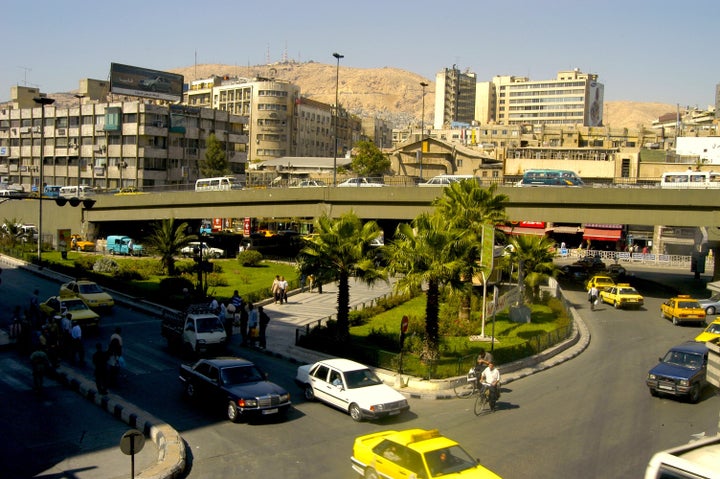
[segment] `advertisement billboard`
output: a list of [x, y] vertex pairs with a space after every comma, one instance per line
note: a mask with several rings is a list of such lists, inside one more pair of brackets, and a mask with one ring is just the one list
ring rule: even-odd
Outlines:
[[181, 101], [182, 99], [184, 77], [181, 75], [160, 71], [115, 63], [111, 63], [110, 82], [110, 93], [174, 101]]

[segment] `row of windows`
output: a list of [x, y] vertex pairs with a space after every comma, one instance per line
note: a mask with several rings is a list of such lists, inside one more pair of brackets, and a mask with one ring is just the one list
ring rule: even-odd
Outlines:
[[288, 138], [286, 134], [269, 134], [265, 133], [267, 134], [257, 134], [256, 136], [257, 140], [274, 141], [287, 141]]
[[561, 111], [559, 112], [535, 113], [513, 113], [508, 116], [511, 119], [534, 118], [550, 118], [555, 117], [574, 118], [572, 117], [580, 118], [584, 118], [584, 112], [581, 111], [577, 112]]
[[530, 97], [547, 96], [570, 95], [577, 95], [584, 92], [584, 90], [557, 89], [556, 89], [550, 90], [543, 90], [525, 91], [519, 92], [513, 91], [509, 92], [508, 97]]
[[257, 119], [257, 125], [260, 126], [269, 126], [282, 127], [286, 126], [286, 120], [272, 119], [264, 119], [261, 118]]
[[269, 90], [259, 90], [258, 92], [258, 96], [266, 96], [281, 97], [285, 97], [289, 96], [287, 91]]
[[287, 156], [286, 150], [284, 149], [258, 149], [257, 152], [257, 156], [261, 156], [280, 157]]
[[558, 105], [526, 105], [512, 106], [507, 109], [510, 111], [549, 111], [553, 110], [564, 111], [578, 110], [583, 111], [583, 104], [560, 104]]
[[564, 103], [579, 102], [583, 104], [585, 100], [583, 96], [572, 96], [568, 97], [564, 97], [542, 98], [529, 98], [513, 99], [505, 103], [512, 104], [543, 103]]
[[259, 111], [287, 111], [287, 105], [285, 104], [267, 104], [261, 103], [257, 105]]
[[529, 90], [544, 89], [567, 88], [584, 88], [587, 82], [583, 80], [581, 81], [569, 81], [565, 82], [561, 81], [557, 81], [537, 83], [515, 83], [500, 86], [500, 90]]

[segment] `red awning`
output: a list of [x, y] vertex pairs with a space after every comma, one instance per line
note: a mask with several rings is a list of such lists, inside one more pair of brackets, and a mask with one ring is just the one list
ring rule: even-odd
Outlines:
[[604, 241], [617, 241], [621, 239], [622, 229], [601, 229], [591, 228], [585, 227], [583, 237], [583, 239], [595, 240]]

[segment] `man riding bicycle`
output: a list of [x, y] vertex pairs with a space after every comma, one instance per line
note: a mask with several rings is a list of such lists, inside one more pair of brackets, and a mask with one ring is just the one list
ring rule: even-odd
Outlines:
[[500, 374], [499, 370], [495, 368], [494, 361], [488, 361], [488, 365], [481, 374], [479, 379], [481, 384], [480, 390], [480, 394], [484, 394], [485, 390], [489, 390], [489, 403], [491, 411], [495, 411], [496, 402], [499, 395]]

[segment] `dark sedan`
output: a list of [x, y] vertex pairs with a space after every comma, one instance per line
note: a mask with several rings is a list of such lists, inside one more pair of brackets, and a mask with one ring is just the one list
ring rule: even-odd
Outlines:
[[186, 395], [193, 399], [199, 399], [212, 405], [225, 407], [228, 419], [236, 423], [245, 417], [285, 415], [291, 405], [289, 393], [281, 387], [267, 380], [267, 375], [253, 363], [241, 358], [223, 357], [211, 359], [202, 359], [192, 365], [180, 365], [180, 379], [183, 383]]

